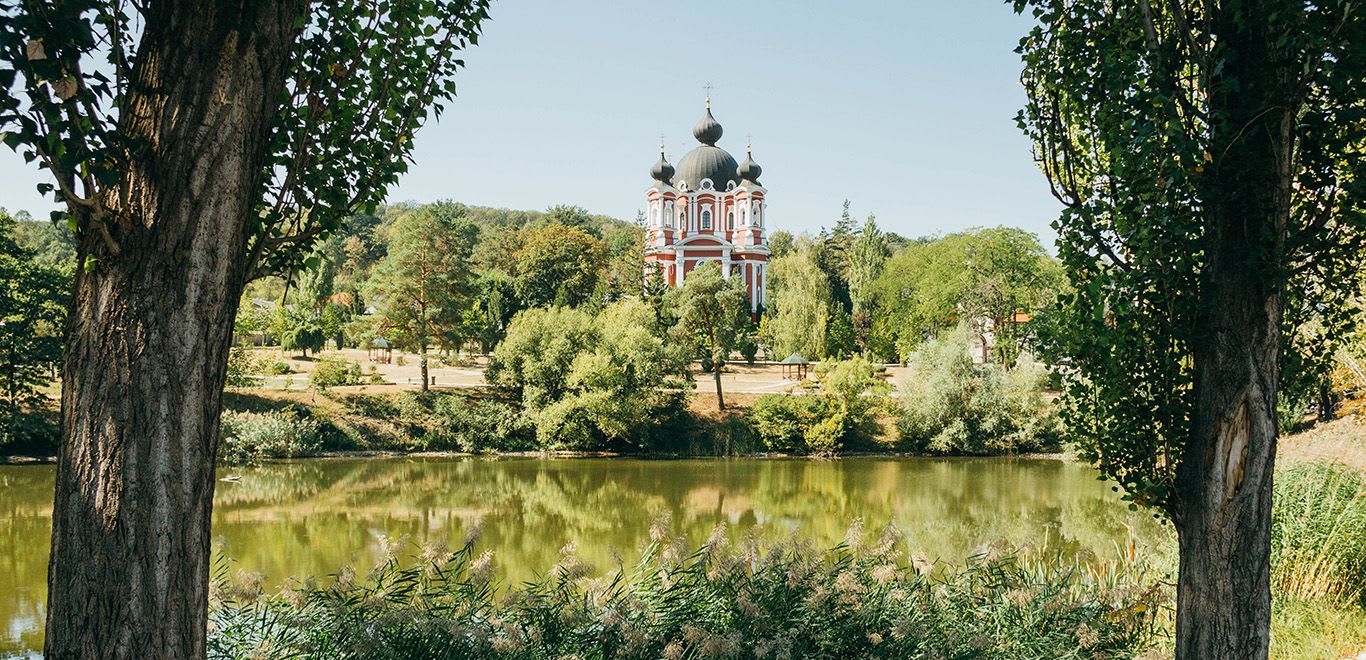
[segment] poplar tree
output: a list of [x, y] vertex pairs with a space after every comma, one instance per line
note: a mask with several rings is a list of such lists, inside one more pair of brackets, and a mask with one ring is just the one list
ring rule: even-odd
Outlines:
[[[1030, 13], [1038, 23], [1020, 43], [1028, 102], [1019, 120], [1034, 141], [1040, 166], [1065, 209], [1057, 222], [1059, 255], [1076, 289], [1066, 301], [1058, 344], [1079, 376], [1067, 393], [1069, 420], [1087, 454], [1139, 504], [1157, 507], [1173, 522], [1179, 539], [1176, 638], [1177, 658], [1266, 658], [1269, 644], [1271, 503], [1279, 400], [1292, 373], [1322, 361], [1347, 325], [1346, 298], [1359, 290], [1361, 249], [1366, 226], [1366, 159], [1366, 14], [1356, 1], [1246, 0], [1239, 2], [1061, 0], [1015, 0], [1016, 11]], [[1321, 329], [1301, 333], [1312, 316]]]

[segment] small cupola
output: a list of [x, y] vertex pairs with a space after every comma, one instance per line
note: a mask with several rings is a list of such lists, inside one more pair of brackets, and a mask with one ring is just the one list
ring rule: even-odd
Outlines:
[[737, 174], [743, 182], [748, 182], [758, 184], [758, 178], [762, 173], [762, 169], [752, 158], [750, 145], [747, 145], [747, 152], [746, 159], [737, 167]]
[[670, 184], [675, 173], [675, 168], [667, 162], [664, 153], [664, 145], [660, 144], [660, 155], [658, 160], [651, 168], [650, 173], [653, 179], [662, 183]]

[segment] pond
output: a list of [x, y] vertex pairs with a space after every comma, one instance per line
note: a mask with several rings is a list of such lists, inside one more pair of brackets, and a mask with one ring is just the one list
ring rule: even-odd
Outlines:
[[[404, 539], [413, 554], [418, 543], [442, 540], [457, 547], [471, 527], [483, 519], [480, 547], [493, 551], [504, 581], [524, 581], [553, 566], [565, 545], [575, 543], [580, 557], [603, 573], [637, 558], [652, 521], [666, 514], [692, 547], [701, 544], [718, 523], [726, 522], [734, 539], [754, 531], [771, 537], [796, 531], [822, 548], [837, 545], [855, 518], [874, 534], [890, 522], [906, 535], [908, 555], [958, 563], [986, 543], [999, 542], [1111, 557], [1132, 542], [1142, 550], [1164, 542], [1169, 532], [1143, 513], [1131, 512], [1091, 468], [1070, 461], [1033, 459], [853, 457], [833, 460], [787, 459], [684, 460], [487, 458], [386, 458], [302, 460], [249, 468], [221, 468], [216, 493], [213, 532], [221, 554], [237, 569], [264, 574], [266, 587], [276, 589], [290, 576], [330, 574], [345, 565], [370, 566], [381, 556], [387, 539]], [[54, 467], [0, 465], [0, 654], [41, 647]]]

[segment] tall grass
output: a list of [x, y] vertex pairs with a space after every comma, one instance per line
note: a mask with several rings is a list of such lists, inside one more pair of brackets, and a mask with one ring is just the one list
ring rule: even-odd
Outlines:
[[1276, 474], [1273, 513], [1272, 552], [1272, 589], [1277, 596], [1305, 600], [1327, 600], [1340, 604], [1366, 605], [1366, 478], [1360, 473], [1343, 466], [1326, 463], [1301, 463], [1288, 466]]
[[210, 657], [393, 658], [751, 658], [1132, 657], [1150, 646], [1162, 590], [1145, 567], [1133, 558], [1100, 570], [1079, 563], [1019, 555], [988, 556], [956, 568], [914, 567], [898, 551], [903, 544], [893, 531], [867, 542], [857, 527], [846, 544], [820, 552], [795, 539], [765, 547], [752, 537], [732, 546], [722, 526], [700, 550], [685, 554], [679, 541], [657, 527], [640, 563], [596, 580], [568, 547], [559, 563], [538, 580], [499, 594], [491, 580], [491, 553], [478, 554], [472, 541], [453, 553], [430, 548], [411, 564], [389, 555], [364, 580], [345, 570], [325, 585], [305, 583], [275, 596], [261, 596], [258, 585], [218, 581], [211, 623]]

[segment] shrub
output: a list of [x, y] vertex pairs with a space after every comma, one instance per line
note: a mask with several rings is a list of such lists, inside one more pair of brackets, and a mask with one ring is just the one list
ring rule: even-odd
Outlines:
[[446, 395], [436, 398], [433, 408], [434, 423], [427, 435], [431, 440], [432, 448], [456, 448], [468, 452], [491, 451], [525, 451], [535, 448], [534, 431], [514, 406], [499, 401], [456, 395]]
[[247, 348], [235, 346], [230, 349], [227, 367], [226, 386], [236, 388], [259, 386], [261, 380], [260, 374], [265, 367], [263, 360], [259, 359]]
[[594, 449], [649, 446], [676, 397], [662, 390], [672, 385], [670, 378], [687, 370], [687, 353], [678, 342], [666, 342], [655, 333], [655, 312], [642, 301], [628, 300], [609, 304], [597, 316], [572, 308], [529, 309], [518, 313], [508, 327], [505, 340], [498, 345], [487, 373], [488, 380], [519, 400], [528, 421], [535, 425], [538, 444], [545, 448]]
[[895, 534], [822, 552], [796, 541], [765, 548], [752, 541], [733, 548], [722, 525], [702, 549], [690, 554], [676, 543], [648, 545], [640, 565], [605, 579], [588, 578], [589, 569], [567, 547], [559, 564], [501, 599], [491, 581], [491, 552], [477, 556], [470, 544], [453, 553], [431, 548], [415, 563], [388, 558], [363, 581], [347, 570], [326, 586], [309, 581], [281, 596], [263, 597], [258, 585], [235, 586], [220, 577], [211, 619], [208, 657], [401, 658], [464, 658], [929, 657], [1056, 658], [1137, 656], [1152, 647], [1162, 592], [1145, 566], [1136, 563], [1108, 564], [1098, 569], [1054, 559], [1007, 556], [989, 558], [927, 574], [908, 567], [898, 556]]
[[1058, 437], [1058, 420], [1042, 393], [1047, 381], [1047, 371], [1024, 361], [1009, 372], [997, 364], [975, 365], [969, 353], [967, 333], [960, 328], [923, 344], [910, 358], [911, 374], [900, 383], [901, 404], [898, 428], [901, 438], [912, 450], [940, 454], [991, 454], [1041, 450], [1055, 445]]
[[221, 461], [228, 464], [253, 464], [267, 458], [283, 458], [304, 456], [316, 453], [322, 449], [322, 426], [319, 421], [303, 412], [293, 409], [261, 413], [225, 411], [222, 416], [220, 436], [219, 455]]
[[872, 364], [860, 357], [821, 366], [820, 381], [813, 383], [813, 389], [819, 387], [820, 395], [766, 395], [759, 398], [751, 408], [748, 418], [764, 446], [771, 451], [797, 451], [829, 454], [851, 445], [871, 442], [877, 433], [876, 413], [886, 402], [886, 384], [879, 380]]
[[364, 382], [362, 367], [357, 363], [346, 360], [342, 358], [328, 357], [320, 360], [309, 374], [310, 383], [313, 388], [319, 390], [325, 390], [332, 387], [350, 385], [357, 385]]
[[774, 394], [759, 397], [752, 406], [747, 416], [765, 448], [770, 451], [784, 452], [805, 450], [805, 429], [812, 425], [823, 409], [818, 399], [810, 396]]
[[268, 371], [270, 375], [287, 375], [292, 373], [292, 370], [287, 363], [280, 361], [275, 361], [269, 366]]

